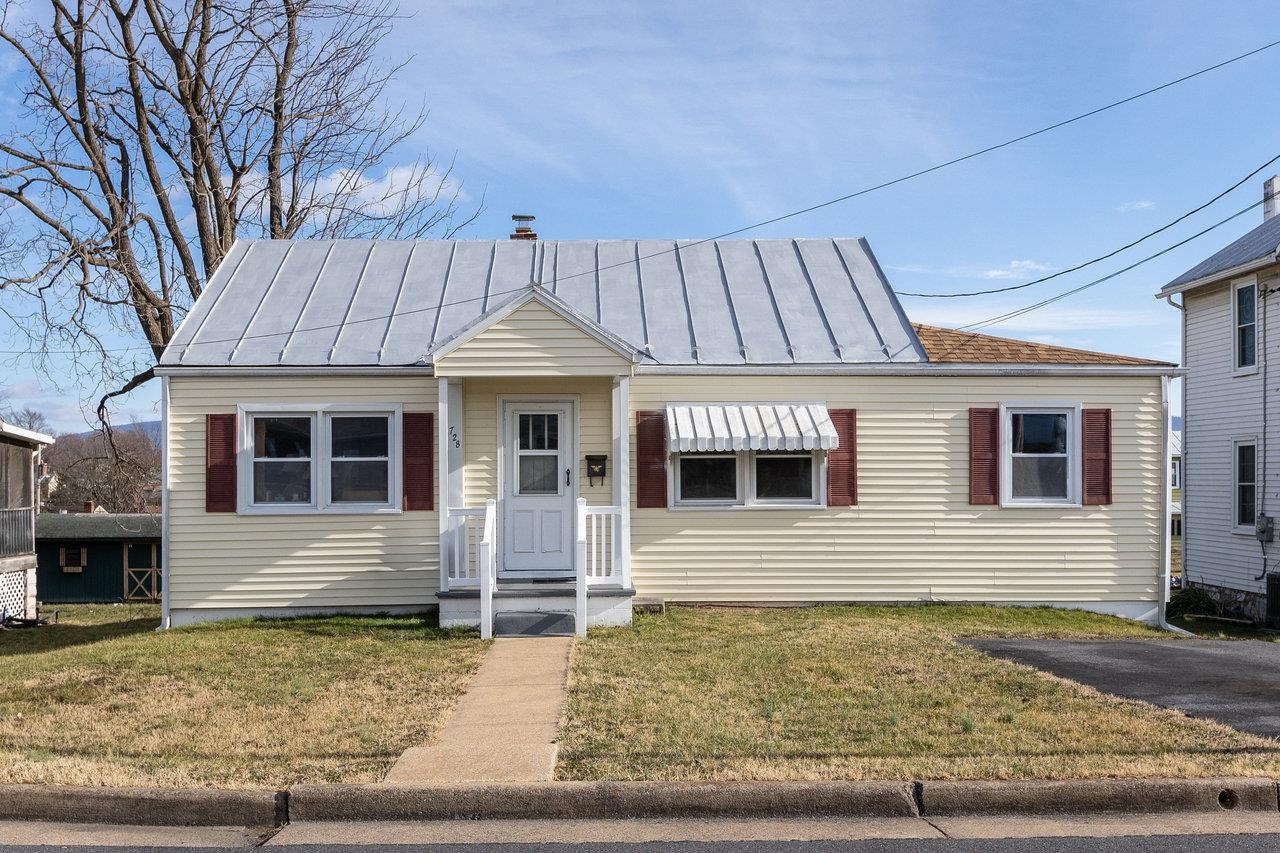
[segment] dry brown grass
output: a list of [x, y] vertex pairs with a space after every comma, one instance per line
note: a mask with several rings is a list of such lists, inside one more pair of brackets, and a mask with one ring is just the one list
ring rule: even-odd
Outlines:
[[59, 626], [0, 634], [0, 669], [4, 674], [0, 703], [0, 758], [8, 781], [100, 785], [212, 785], [228, 787], [280, 786], [302, 781], [376, 782], [403, 749], [430, 741], [477, 667], [487, 645], [464, 633], [438, 630], [431, 619], [400, 617], [236, 621], [157, 633], [158, 613], [153, 606], [62, 606]]
[[1280, 772], [1280, 744], [1142, 703], [1114, 698], [1017, 664], [991, 658], [954, 641], [965, 636], [1088, 637], [1143, 637], [1157, 634], [1133, 622], [1072, 611], [951, 606], [924, 607], [833, 607], [781, 610], [672, 608], [666, 616], [638, 616], [632, 628], [593, 632], [575, 651], [567, 724], [560, 737], [559, 777], [569, 779], [663, 779], [1068, 778], [1110, 776], [1187, 776]]

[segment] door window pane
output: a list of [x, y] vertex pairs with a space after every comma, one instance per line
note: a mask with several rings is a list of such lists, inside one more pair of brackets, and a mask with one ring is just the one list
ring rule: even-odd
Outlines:
[[558, 450], [558, 437], [559, 415], [554, 413], [528, 413], [519, 415], [518, 426], [519, 450]]
[[558, 455], [520, 455], [518, 462], [518, 486], [520, 495], [551, 495], [558, 494], [558, 477], [559, 459]]
[[385, 416], [336, 416], [331, 419], [331, 441], [333, 458], [388, 458], [389, 434], [389, 419]]
[[388, 462], [383, 460], [373, 461], [332, 461], [331, 466], [331, 499], [333, 503], [373, 503], [384, 504], [389, 501], [389, 471]]
[[732, 501], [737, 500], [737, 457], [732, 455], [722, 456], [685, 456], [680, 458], [679, 467], [679, 499], [686, 501], [711, 500]]
[[813, 496], [813, 457], [808, 454], [757, 456], [755, 461], [756, 483], [755, 491], [757, 499], [794, 500], [811, 500]]

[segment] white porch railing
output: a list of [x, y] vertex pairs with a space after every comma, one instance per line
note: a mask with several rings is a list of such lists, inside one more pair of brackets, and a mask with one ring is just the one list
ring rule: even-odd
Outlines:
[[496, 512], [496, 500], [488, 499], [483, 511], [482, 532], [477, 551], [480, 593], [480, 631], [482, 639], [490, 639], [493, 635], [493, 593], [497, 583], [497, 576], [495, 548]]
[[623, 551], [624, 540], [622, 529], [624, 518], [623, 510], [616, 506], [589, 506], [579, 497], [578, 529], [580, 538], [585, 536], [586, 551], [579, 558], [579, 564], [585, 567], [588, 585], [628, 585], [628, 555]]
[[440, 587], [443, 592], [455, 588], [475, 587], [479, 585], [480, 575], [480, 544], [484, 534], [486, 507], [449, 508], [447, 526], [441, 544], [441, 572]]

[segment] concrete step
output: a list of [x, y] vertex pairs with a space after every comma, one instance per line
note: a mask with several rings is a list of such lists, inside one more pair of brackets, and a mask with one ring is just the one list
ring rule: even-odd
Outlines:
[[575, 632], [575, 616], [573, 612], [553, 611], [499, 611], [494, 614], [494, 636], [572, 636]]

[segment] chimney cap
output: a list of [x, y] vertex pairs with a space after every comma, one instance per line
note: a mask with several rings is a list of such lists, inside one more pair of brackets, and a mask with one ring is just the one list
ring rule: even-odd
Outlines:
[[512, 220], [518, 222], [530, 222], [535, 220], [537, 216], [526, 214], [513, 214], [511, 217]]
[[513, 214], [511, 218], [516, 224], [512, 233], [509, 239], [516, 240], [524, 240], [533, 241], [538, 239], [538, 235], [534, 231], [531, 224], [537, 217], [527, 214]]

